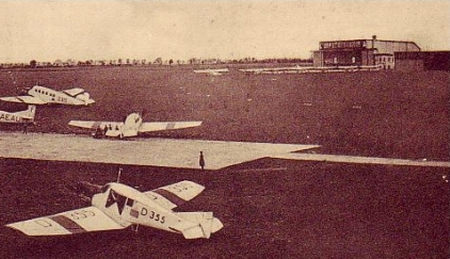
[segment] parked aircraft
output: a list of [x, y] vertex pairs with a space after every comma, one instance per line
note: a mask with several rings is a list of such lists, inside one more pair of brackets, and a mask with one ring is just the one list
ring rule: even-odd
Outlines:
[[147, 132], [168, 130], [195, 127], [200, 126], [202, 122], [200, 121], [190, 121], [168, 122], [143, 122], [141, 115], [138, 113], [132, 113], [128, 115], [124, 122], [112, 122], [90, 121], [71, 120], [68, 125], [77, 127], [91, 129], [95, 130], [94, 137], [99, 138], [104, 136], [111, 137], [125, 138], [128, 137], [134, 137], [141, 133]]
[[216, 76], [222, 75], [229, 72], [229, 70], [228, 68], [220, 69], [211, 69], [207, 68], [209, 69], [199, 70], [194, 70], [195, 73], [205, 73], [209, 75]]
[[80, 88], [74, 88], [62, 91], [58, 91], [42, 86], [36, 85], [27, 91], [28, 95], [9, 97], [1, 97], [0, 100], [11, 102], [23, 103], [35, 105], [50, 104], [79, 105], [89, 105], [95, 102], [86, 91]]
[[240, 71], [249, 74], [276, 74], [291, 73], [295, 73], [300, 71], [305, 70], [305, 68], [298, 65], [291, 67], [276, 67], [260, 68], [240, 69]]
[[27, 110], [15, 112], [12, 112], [0, 111], [0, 122], [3, 123], [33, 123], [34, 121], [36, 106], [32, 105], [29, 105]]
[[312, 73], [319, 73], [340, 72], [348, 72], [371, 71], [380, 71], [383, 67], [379, 65], [371, 66], [337, 66], [313, 67], [309, 67], [296, 65], [292, 67], [282, 67], [264, 68], [260, 68], [240, 69], [239, 71], [243, 72], [247, 74], [289, 74]]
[[6, 226], [20, 231], [29, 236], [46, 236], [67, 235], [98, 231], [115, 230], [122, 229], [132, 226], [137, 231], [140, 225], [151, 227], [183, 235], [186, 239], [209, 238], [211, 234], [216, 232], [223, 228], [222, 222], [213, 216], [213, 212], [175, 212], [171, 210], [192, 199], [202, 192], [205, 187], [193, 182], [185, 180], [180, 182], [162, 187], [146, 192], [141, 192], [129, 186], [116, 182], [109, 183], [102, 187], [101, 192], [92, 196], [91, 206], [48, 216], [7, 224]]

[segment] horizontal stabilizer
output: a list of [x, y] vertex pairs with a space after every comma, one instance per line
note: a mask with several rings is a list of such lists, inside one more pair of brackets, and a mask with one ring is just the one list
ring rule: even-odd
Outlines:
[[63, 92], [70, 96], [74, 97], [85, 92], [85, 90], [81, 88], [71, 88], [73, 89], [64, 90]]
[[223, 228], [222, 222], [218, 219], [214, 217], [212, 212], [180, 212], [175, 214], [186, 220], [179, 223], [171, 227], [173, 229], [178, 231], [183, 234], [186, 239], [209, 238], [211, 234], [216, 232]]
[[87, 93], [84, 89], [80, 88], [74, 88], [70, 89], [62, 91], [62, 92], [71, 97], [75, 98], [74, 100], [74, 104], [77, 105], [89, 105], [94, 103], [96, 102], [92, 99], [90, 97], [89, 93]]

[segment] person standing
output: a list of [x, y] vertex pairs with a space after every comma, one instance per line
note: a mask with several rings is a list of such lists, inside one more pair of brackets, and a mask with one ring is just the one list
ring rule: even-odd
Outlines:
[[205, 164], [204, 156], [202, 151], [200, 151], [199, 162], [199, 164], [202, 170], [204, 170]]
[[22, 134], [23, 132], [23, 134], [27, 134], [28, 128], [28, 124], [26, 123], [24, 123], [23, 128]]

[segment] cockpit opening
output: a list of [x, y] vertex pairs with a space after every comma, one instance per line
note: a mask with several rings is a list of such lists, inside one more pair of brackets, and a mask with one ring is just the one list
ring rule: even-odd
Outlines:
[[108, 188], [107, 190], [110, 189], [110, 191], [107, 199], [105, 204], [105, 208], [108, 208], [112, 206], [113, 204], [117, 204], [118, 212], [121, 215], [125, 207], [125, 205], [129, 207], [132, 207], [134, 204], [134, 200], [129, 198], [125, 196], [120, 194], [113, 189]]

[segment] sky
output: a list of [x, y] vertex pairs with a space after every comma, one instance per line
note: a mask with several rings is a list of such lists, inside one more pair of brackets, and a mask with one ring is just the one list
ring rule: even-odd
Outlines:
[[423, 50], [450, 50], [450, 0], [318, 0], [283, 0], [279, 1], [259, 0], [195, 0], [191, 1], [161, 0], [157, 1], [105, 0], [100, 1], [74, 0], [57, 1], [29, 0], [0, 0], [0, 62], [23, 62], [28, 63], [32, 60], [52, 62], [58, 59], [64, 60], [71, 59], [77, 60], [144, 59], [151, 61], [160, 56], [164, 59], [185, 60], [195, 57], [200, 58], [238, 59], [247, 57], [264, 58], [310, 58], [312, 50], [317, 50], [319, 41], [370, 38], [376, 34], [378, 39], [415, 41]]

